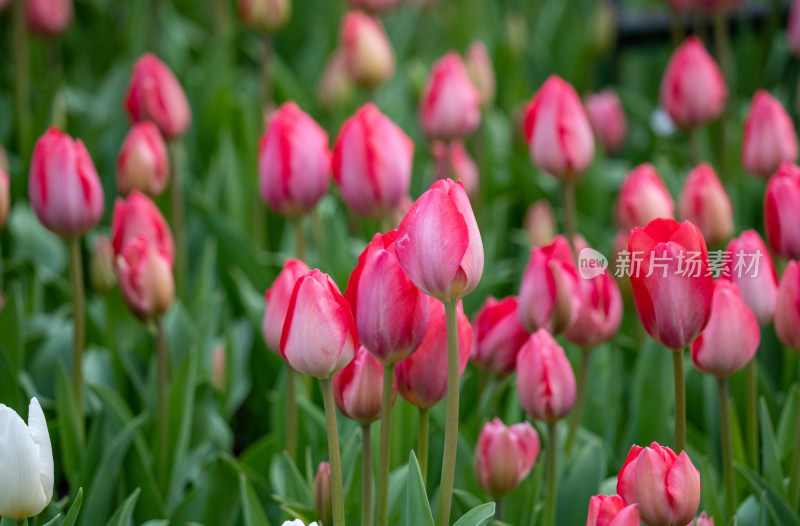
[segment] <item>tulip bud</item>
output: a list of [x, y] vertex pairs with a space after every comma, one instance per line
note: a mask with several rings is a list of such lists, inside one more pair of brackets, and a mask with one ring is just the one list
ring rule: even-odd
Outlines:
[[291, 101], [283, 104], [271, 117], [265, 133], [261, 138], [258, 164], [260, 193], [262, 198], [269, 206], [282, 215], [293, 217], [299, 216], [311, 210], [327, 191], [329, 185], [331, 165], [327, 133], [308, 115], [301, 110], [295, 103]]
[[0, 165], [0, 232], [5, 227], [10, 211], [10, 179], [5, 169]]
[[38, 218], [45, 227], [64, 238], [80, 237], [96, 226], [102, 216], [104, 208], [104, 196], [102, 186], [92, 160], [82, 141], [74, 139], [52, 126], [36, 143], [31, 161], [28, 191], [31, 204]]
[[777, 256], [793, 259], [800, 259], [800, 231], [797, 227], [800, 211], [800, 167], [787, 162], [782, 164], [777, 172], [770, 178], [765, 192], [764, 203], [764, 217], [767, 239], [771, 248]]
[[715, 245], [722, 242], [732, 235], [734, 227], [733, 206], [725, 188], [722, 184], [713, 168], [706, 162], [692, 169], [684, 182], [679, 198], [679, 212], [682, 220], [689, 220], [699, 228], [708, 244]]
[[523, 273], [519, 294], [519, 317], [522, 324], [528, 332], [534, 332], [541, 328], [545, 328], [550, 332], [556, 334], [566, 329], [577, 315], [580, 306], [579, 279], [573, 256], [565, 237], [557, 236], [552, 244], [531, 250], [530, 260]]
[[687, 526], [714, 526], [714, 518], [707, 516], [706, 512], [702, 512], [697, 518], [692, 520]]
[[528, 233], [531, 243], [533, 247], [540, 247], [552, 243], [557, 234], [557, 226], [555, 216], [551, 205], [547, 199], [540, 199], [528, 208], [525, 218], [525, 228]]
[[674, 202], [666, 186], [653, 165], [646, 163], [638, 166], [626, 176], [619, 193], [616, 204], [616, 217], [619, 228], [623, 231], [629, 231], [636, 227], [643, 227], [655, 219], [660, 218], [672, 219], [674, 215]]
[[346, 63], [351, 79], [364, 89], [373, 90], [386, 82], [395, 74], [395, 58], [393, 49], [383, 26], [379, 20], [359, 11], [350, 11], [343, 17], [340, 32], [340, 44], [343, 49]]
[[800, 303], [800, 267], [796, 261], [789, 261], [780, 281], [776, 302], [774, 323], [776, 333], [780, 341], [788, 348], [800, 352], [800, 311], [797, 307]]
[[606, 496], [608, 495], [598, 495], [592, 497], [590, 501], [586, 526], [639, 526], [639, 516], [637, 504], [626, 505], [622, 498], [618, 495]]
[[[356, 352], [355, 357], [348, 365], [333, 375], [332, 381], [335, 405], [343, 415], [363, 425], [369, 424], [379, 419], [381, 415], [383, 380], [383, 368], [380, 362], [362, 345]], [[392, 401], [396, 396], [396, 386], [393, 385]]]
[[498, 375], [506, 375], [512, 373], [515, 369], [518, 352], [527, 339], [528, 334], [520, 323], [518, 315], [518, 298], [513, 296], [498, 300], [493, 297], [489, 296], [483, 306], [475, 315], [473, 322], [474, 335], [471, 353], [471, 361], [480, 368]]
[[634, 445], [618, 475], [617, 492], [627, 504], [639, 504], [639, 513], [641, 521], [652, 526], [663, 526], [682, 525], [692, 520], [699, 506], [700, 498], [700, 473], [693, 465], [685, 451], [677, 455], [670, 449], [653, 442], [650, 446], [644, 448]]
[[717, 118], [723, 111], [728, 94], [724, 78], [718, 66], [698, 37], [690, 35], [674, 52], [667, 65], [660, 87], [660, 102], [675, 124], [683, 128], [691, 128], [703, 125]]
[[798, 152], [797, 139], [792, 121], [790, 117], [779, 101], [763, 90], [758, 90], [754, 96], [744, 123], [741, 160], [743, 168], [751, 174], [764, 178], [768, 177], [774, 173], [784, 161], [797, 162]]
[[155, 245], [159, 253], [168, 259], [171, 264], [174, 260], [174, 242], [170, 228], [160, 211], [150, 199], [137, 191], [133, 191], [127, 199], [117, 198], [112, 215], [111, 240], [115, 255], [120, 256], [129, 240], [142, 236], [151, 244]]
[[793, 0], [790, 8], [786, 32], [787, 45], [794, 55], [800, 55], [800, 0]]
[[347, 106], [353, 94], [353, 85], [348, 73], [344, 52], [340, 49], [335, 50], [326, 63], [318, 89], [317, 94], [317, 100], [322, 107], [329, 111], [334, 108]]
[[117, 279], [121, 296], [128, 307], [137, 318], [144, 322], [157, 318], [166, 313], [173, 301], [175, 294], [171, 260], [144, 236], [140, 236], [126, 242], [117, 261]]
[[456, 52], [449, 52], [437, 61], [432, 68], [420, 98], [419, 109], [419, 118], [422, 130], [429, 139], [449, 140], [464, 137], [472, 133], [478, 128], [481, 118], [480, 107], [482, 98], [478, 89], [470, 78], [463, 60]]
[[287, 259], [284, 263], [282, 270], [275, 279], [265, 295], [266, 308], [262, 324], [262, 331], [266, 345], [272, 352], [280, 352], [280, 341], [292, 292], [298, 279], [308, 273], [309, 269], [304, 262], [294, 259]]
[[444, 302], [451, 302], [462, 298], [475, 289], [483, 273], [484, 255], [481, 237], [472, 209], [462, 184], [448, 180], [436, 181], [415, 203], [403, 219], [398, 229], [396, 247], [397, 259], [410, 280], [422, 291]]
[[219, 392], [223, 392], [226, 386], [227, 364], [227, 353], [225, 347], [222, 345], [216, 345], [213, 350], [212, 356], [211, 385]]
[[321, 524], [325, 526], [333, 524], [333, 518], [331, 480], [331, 470], [329, 462], [321, 462], [315, 476], [313, 488], [313, 492], [314, 510]]
[[332, 161], [334, 178], [339, 185], [343, 200], [352, 209], [360, 215], [378, 218], [383, 217], [408, 194], [411, 178], [414, 144], [402, 130], [372, 104], [368, 103], [360, 108], [354, 115], [344, 123], [335, 142]]
[[471, 79], [481, 95], [481, 104], [486, 107], [491, 106], [494, 100], [496, 89], [496, 81], [492, 63], [484, 43], [480, 41], [472, 42], [466, 52], [466, 66]]
[[522, 407], [531, 418], [548, 423], [553, 423], [567, 415], [574, 404], [576, 394], [575, 375], [563, 349], [546, 329], [540, 329], [530, 336], [519, 352], [516, 368], [518, 396]]
[[238, 7], [239, 18], [243, 25], [252, 29], [266, 33], [273, 33], [285, 26], [289, 19], [291, 14], [291, 4], [290, 0], [239, 0]]
[[99, 236], [96, 240], [93, 249], [90, 264], [90, 281], [93, 289], [104, 295], [108, 291], [116, 284], [114, 253], [110, 240], [105, 236]]
[[525, 136], [529, 147], [531, 160], [538, 168], [560, 179], [577, 179], [591, 164], [594, 154], [594, 141], [591, 127], [585, 110], [574, 88], [568, 83], [556, 75], [551, 75], [532, 98], [525, 109], [524, 128]]
[[521, 423], [506, 427], [500, 419], [496, 418], [484, 426], [479, 436], [475, 449], [475, 473], [481, 488], [498, 500], [517, 487], [529, 474], [538, 456], [540, 449], [540, 441], [536, 430], [527, 422]]
[[177, 79], [169, 68], [152, 53], [147, 53], [134, 63], [131, 79], [126, 96], [125, 104], [132, 122], [138, 122], [148, 120], [153, 121], [166, 139], [171, 141], [180, 137], [186, 132], [191, 122], [191, 110], [183, 89]]
[[451, 178], [462, 183], [468, 196], [474, 199], [478, 194], [479, 178], [478, 167], [466, 149], [462, 141], [454, 140], [449, 142], [435, 141], [432, 146], [432, 151], [436, 166], [435, 179], [442, 179]]
[[14, 410], [0, 403], [0, 452], [0, 471], [3, 475], [0, 479], [0, 516], [21, 522], [28, 517], [33, 517], [41, 513], [50, 502], [53, 496], [54, 474], [54, 461], [47, 424], [37, 398], [32, 398], [29, 405], [28, 426]]
[[11, 5], [12, 0], [0, 0], [0, 13], [1, 13], [7, 8]]
[[357, 9], [376, 14], [384, 13], [402, 4], [406, 0], [348, 0], [348, 3], [351, 9]]
[[[737, 286], [744, 302], [753, 312], [760, 325], [765, 326], [771, 322], [774, 314], [778, 285], [778, 278], [773, 261], [767, 248], [759, 234], [754, 229], [743, 232], [739, 237], [730, 241], [725, 251], [730, 257], [723, 267], [722, 277], [728, 279]], [[755, 258], [759, 262], [757, 272], [745, 272], [751, 258]]]
[[54, 37], [64, 32], [72, 21], [74, 8], [73, 5], [73, 0], [25, 0], [26, 14], [27, 24], [30, 31], [45, 37]]
[[357, 328], [349, 305], [328, 275], [315, 269], [298, 279], [294, 287], [287, 312], [280, 343], [281, 353], [291, 367], [302, 373], [323, 379], [342, 369], [353, 360], [359, 341]]
[[117, 186], [120, 193], [125, 196], [133, 190], [138, 190], [152, 197], [156, 197], [162, 193], [168, 180], [170, 171], [169, 158], [165, 142], [158, 128], [152, 122], [147, 121], [134, 124], [123, 144], [117, 160]]
[[619, 150], [625, 141], [627, 133], [627, 118], [623, 107], [617, 94], [609, 89], [586, 97], [585, 106], [588, 117], [595, 136], [607, 153], [611, 154]]

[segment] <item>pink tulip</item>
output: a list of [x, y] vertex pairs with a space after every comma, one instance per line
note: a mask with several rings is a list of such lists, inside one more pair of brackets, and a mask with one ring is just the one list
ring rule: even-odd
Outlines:
[[608, 153], [613, 153], [619, 150], [625, 142], [627, 133], [627, 119], [625, 111], [617, 94], [612, 90], [608, 89], [586, 97], [585, 106], [588, 117], [596, 138]]
[[25, 0], [27, 25], [31, 32], [48, 37], [56, 36], [64, 32], [70, 24], [73, 18], [73, 0]]
[[[725, 251], [730, 257], [723, 268], [722, 277], [728, 279], [737, 286], [746, 305], [752, 310], [760, 325], [764, 326], [771, 322], [774, 314], [778, 287], [778, 277], [770, 254], [760, 235], [754, 229], [743, 232], [739, 237], [730, 241]], [[752, 259], [758, 261], [757, 271], [746, 272]]]
[[291, 367], [302, 373], [323, 379], [342, 369], [353, 360], [359, 341], [357, 328], [349, 305], [328, 275], [315, 269], [298, 279], [294, 287], [287, 312], [280, 343], [281, 353]]
[[383, 26], [379, 20], [359, 11], [350, 11], [342, 19], [340, 31], [340, 45], [344, 52], [345, 60], [351, 79], [357, 84], [368, 90], [373, 90], [386, 82], [395, 74], [395, 58], [393, 49]]
[[532, 249], [529, 262], [524, 271], [521, 282], [519, 296], [519, 319], [528, 332], [535, 332], [542, 327], [555, 334], [562, 332], [570, 325], [577, 315], [580, 307], [579, 277], [567, 239], [558, 235], [550, 245]]
[[117, 261], [117, 279], [121, 296], [128, 307], [138, 319], [145, 321], [157, 318], [165, 313], [173, 302], [175, 294], [171, 260], [159, 248], [144, 236], [138, 236], [126, 242]]
[[461, 181], [467, 194], [471, 198], [476, 197], [478, 193], [479, 179], [478, 167], [470, 155], [462, 141], [454, 140], [448, 143], [437, 141], [432, 146], [433, 156], [436, 162], [436, 179], [440, 179], [451, 178], [456, 181]]
[[0, 13], [1, 13], [7, 8], [11, 5], [12, 1], [13, 0], [0, 0]]
[[518, 318], [518, 297], [510, 296], [500, 300], [489, 296], [482, 307], [475, 315], [473, 321], [474, 336], [471, 352], [471, 359], [475, 365], [485, 370], [498, 375], [506, 375], [514, 372], [518, 353], [528, 335]]
[[776, 256], [794, 259], [800, 259], [800, 231], [797, 227], [800, 216], [800, 167], [787, 162], [782, 164], [777, 172], [770, 178], [765, 192], [764, 203], [764, 219], [767, 239]]
[[500, 419], [496, 418], [483, 427], [475, 447], [475, 473], [481, 488], [498, 500], [517, 487], [529, 474], [540, 452], [540, 441], [536, 431], [527, 421], [507, 427]]
[[622, 498], [618, 495], [606, 496], [608, 495], [598, 495], [592, 497], [590, 501], [586, 526], [639, 526], [638, 504], [626, 505]]
[[344, 52], [340, 49], [336, 49], [328, 59], [324, 68], [317, 92], [317, 100], [322, 107], [329, 111], [335, 108], [345, 107], [349, 106], [349, 102], [353, 94], [353, 84], [348, 72]]
[[496, 90], [496, 81], [491, 59], [484, 43], [480, 41], [472, 42], [466, 52], [466, 66], [473, 83], [480, 93], [482, 105], [487, 106], [491, 105], [494, 99]]
[[315, 476], [313, 488], [313, 492], [314, 510], [318, 518], [323, 525], [333, 524], [333, 506], [332, 501], [331, 470], [329, 462], [321, 462]]
[[[444, 305], [433, 298], [429, 298], [430, 317], [425, 335], [419, 347], [407, 358], [396, 365], [395, 377], [399, 394], [410, 403], [420, 408], [431, 408], [445, 397], [447, 388], [447, 335]], [[468, 361], [472, 342], [473, 330], [463, 310], [461, 301], [457, 307], [457, 318], [459, 353], [459, 377], [464, 371]]]
[[724, 109], [728, 94], [723, 75], [716, 63], [698, 37], [690, 36], [675, 50], [668, 63], [660, 86], [660, 101], [662, 106], [676, 124], [683, 128], [691, 128], [703, 125], [717, 118]]
[[260, 193], [263, 200], [278, 213], [286, 216], [297, 217], [311, 210], [324, 195], [329, 187], [331, 166], [327, 133], [308, 115], [301, 110], [295, 103], [291, 101], [283, 104], [271, 117], [265, 133], [261, 138], [258, 164]]
[[166, 145], [162, 136], [156, 125], [148, 121], [144, 121], [133, 125], [124, 142], [117, 159], [117, 186], [120, 193], [126, 195], [133, 190], [138, 190], [152, 197], [156, 197], [162, 193], [168, 180], [170, 172], [169, 158]]
[[372, 217], [384, 217], [408, 194], [413, 162], [414, 143], [403, 131], [371, 103], [367, 103], [343, 124], [334, 146], [332, 160], [334, 177], [339, 185], [343, 200], [352, 209], [359, 214]]
[[793, 163], [797, 161], [798, 151], [797, 139], [791, 118], [778, 100], [764, 90], [758, 90], [754, 96], [744, 124], [741, 160], [744, 169], [751, 174], [766, 178], [773, 174], [783, 162], [788, 161]]
[[672, 219], [674, 215], [674, 202], [666, 186], [653, 165], [646, 163], [636, 167], [626, 176], [619, 193], [616, 204], [616, 217], [619, 228], [623, 231], [628, 231], [636, 227], [643, 227], [653, 220], [659, 218], [667, 218]]
[[681, 350], [694, 340], [707, 325], [711, 311], [714, 283], [709, 268], [706, 245], [701, 232], [691, 223], [687, 221], [681, 224], [669, 219], [656, 219], [643, 228], [636, 228], [631, 231], [629, 245], [632, 264], [631, 282], [638, 315], [648, 333], [658, 342], [671, 350]]
[[380, 362], [389, 365], [395, 364], [409, 356], [419, 345], [425, 335], [428, 318], [428, 302], [425, 296], [403, 272], [396, 253], [397, 232], [393, 230], [385, 234], [376, 234], [359, 257], [358, 264], [351, 274], [345, 295], [349, 302], [358, 327], [362, 343]]
[[551, 75], [527, 105], [525, 113], [524, 129], [532, 162], [540, 169], [560, 179], [574, 179], [580, 176], [591, 164], [594, 154], [594, 142], [592, 130], [587, 114], [574, 88], [558, 76]]
[[573, 407], [576, 395], [576, 384], [573, 370], [562, 348], [546, 329], [540, 329], [530, 336], [519, 352], [516, 367], [518, 396], [522, 407], [531, 418], [548, 423], [553, 423], [567, 415]]
[[351, 9], [358, 9], [372, 13], [381, 14], [379, 13], [384, 13], [402, 4], [406, 0], [348, 0], [348, 3]]
[[[357, 351], [353, 360], [342, 369], [334, 374], [332, 380], [335, 404], [339, 411], [345, 416], [363, 425], [369, 424], [380, 419], [383, 383], [383, 368], [380, 362], [362, 346]], [[396, 386], [393, 385], [393, 400], [396, 395]]]
[[172, 233], [166, 221], [160, 211], [150, 199], [137, 191], [133, 191], [127, 199], [117, 198], [114, 208], [112, 217], [111, 236], [114, 253], [119, 256], [129, 240], [143, 235], [150, 244], [154, 244], [160, 253], [172, 263], [174, 259], [174, 243]]
[[692, 520], [699, 506], [701, 485], [699, 472], [693, 465], [685, 451], [677, 455], [670, 449], [654, 442], [648, 447], [644, 448], [634, 445], [618, 475], [617, 492], [627, 504], [638, 504], [640, 519], [649, 526], [669, 526], [682, 525]]
[[679, 208], [681, 220], [689, 220], [699, 228], [708, 244], [715, 245], [724, 241], [732, 235], [734, 227], [733, 206], [725, 188], [722, 184], [713, 168], [705, 162], [692, 170], [684, 182], [679, 198]]
[[64, 238], [72, 238], [81, 236], [96, 226], [102, 216], [104, 208], [104, 195], [101, 183], [91, 158], [82, 141], [74, 139], [52, 126], [36, 143], [31, 160], [28, 193], [30, 202], [38, 218], [44, 226]]
[[273, 33], [285, 26], [290, 17], [292, 5], [290, 0], [239, 0], [238, 7], [238, 12], [239, 18], [244, 26], [266, 33]]
[[525, 217], [525, 228], [528, 234], [532, 247], [540, 247], [552, 243], [557, 234], [557, 226], [555, 216], [551, 205], [547, 199], [539, 199], [529, 207]]
[[149, 120], [154, 122], [167, 140], [173, 140], [182, 136], [187, 130], [191, 122], [191, 110], [183, 89], [171, 70], [152, 53], [147, 53], [135, 62], [126, 98], [125, 104], [132, 122], [137, 122]]
[[450, 140], [467, 136], [478, 128], [481, 118], [480, 108], [482, 97], [478, 89], [469, 77], [465, 64], [457, 53], [449, 52], [437, 61], [433, 66], [421, 95], [419, 107], [419, 118], [423, 132], [430, 139]]
[[786, 34], [787, 44], [790, 50], [796, 55], [800, 55], [800, 0], [793, 0], [789, 13]]
[[702, 512], [699, 516], [688, 523], [687, 526], [714, 526], [714, 518], [706, 516], [706, 512]]
[[415, 203], [403, 219], [398, 229], [396, 248], [397, 258], [406, 274], [419, 289], [443, 302], [451, 302], [460, 299], [475, 289], [483, 273], [484, 255], [481, 236], [472, 209], [462, 184], [448, 179], [435, 182]]
[[305, 263], [296, 259], [287, 259], [284, 263], [282, 270], [275, 279], [265, 295], [266, 308], [262, 324], [262, 331], [267, 348], [275, 352], [280, 352], [280, 341], [292, 292], [298, 279], [308, 273], [309, 269]]
[[705, 329], [691, 345], [692, 360], [698, 370], [722, 378], [728, 377], [744, 367], [755, 356], [760, 340], [760, 327], [754, 314], [744, 302], [736, 286], [727, 280], [717, 280], [715, 284], [711, 316]]
[[10, 201], [10, 180], [8, 174], [4, 168], [0, 165], [0, 232], [5, 226], [9, 215], [11, 202]]
[[796, 351], [800, 351], [800, 267], [796, 261], [790, 261], [787, 266], [781, 278], [777, 295], [774, 321], [776, 334], [781, 342], [787, 347]]

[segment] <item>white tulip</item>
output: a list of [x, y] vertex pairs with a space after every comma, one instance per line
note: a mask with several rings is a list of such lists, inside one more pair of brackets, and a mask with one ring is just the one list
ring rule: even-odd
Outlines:
[[0, 403], [0, 516], [16, 520], [20, 520], [38, 515], [50, 502], [53, 495], [54, 473], [54, 463], [50, 439], [45, 418], [37, 399], [33, 398], [29, 404], [28, 426], [14, 410]]
[[[286, 521], [281, 525], [284, 526], [306, 526], [301, 520], [297, 519], [290, 521]], [[308, 525], [309, 526], [318, 526], [318, 522], [313, 522]]]

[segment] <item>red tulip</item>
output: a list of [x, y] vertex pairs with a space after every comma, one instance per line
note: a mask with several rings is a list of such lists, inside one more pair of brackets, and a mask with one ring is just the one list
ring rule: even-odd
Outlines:
[[717, 118], [723, 111], [728, 94], [723, 75], [719, 68], [698, 37], [690, 35], [674, 52], [667, 65], [660, 87], [660, 102], [673, 121], [681, 128], [691, 128], [703, 125]]
[[540, 441], [536, 430], [527, 422], [521, 423], [506, 427], [500, 419], [496, 418], [483, 427], [475, 447], [475, 473], [481, 488], [495, 498], [500, 498], [514, 489], [528, 476], [538, 456], [540, 449]]
[[323, 525], [333, 524], [333, 506], [332, 501], [331, 470], [329, 462], [321, 462], [316, 473], [314, 481], [313, 490], [314, 510], [318, 518]]
[[590, 501], [586, 526], [639, 526], [638, 504], [626, 505], [622, 498], [618, 495], [606, 496], [608, 495], [598, 495], [592, 497]]
[[386, 12], [402, 4], [406, 0], [348, 0], [349, 7], [353, 9], [358, 9], [377, 14]]
[[[332, 380], [334, 395], [334, 399], [336, 406], [343, 415], [363, 425], [373, 422], [379, 419], [381, 415], [381, 409], [383, 382], [383, 368], [380, 362], [362, 346], [357, 351], [353, 360], [346, 366], [334, 374]], [[396, 395], [396, 386], [393, 385], [393, 400]]]
[[699, 371], [722, 378], [729, 376], [741, 369], [755, 356], [760, 340], [760, 329], [756, 317], [743, 300], [736, 286], [727, 280], [717, 280], [715, 284], [711, 316], [705, 329], [691, 345], [692, 360]]
[[379, 20], [359, 11], [350, 11], [342, 18], [340, 33], [340, 44], [344, 52], [345, 60], [351, 79], [357, 84], [371, 91], [386, 82], [393, 76], [395, 69], [395, 58], [393, 49], [383, 26]]
[[789, 13], [786, 34], [787, 44], [790, 50], [796, 55], [800, 55], [800, 0], [793, 0]]
[[[425, 335], [419, 347], [407, 358], [395, 366], [395, 377], [399, 394], [410, 403], [420, 408], [430, 408], [443, 399], [446, 394], [447, 384], [447, 335], [444, 305], [433, 298], [429, 298], [430, 317]], [[462, 302], [458, 302], [457, 317], [459, 353], [459, 377], [464, 371], [468, 361], [472, 342], [473, 330], [463, 310]]]
[[525, 113], [524, 130], [532, 161], [538, 168], [560, 179], [574, 179], [581, 175], [591, 164], [594, 154], [594, 141], [591, 126], [585, 110], [574, 88], [560, 77], [554, 75], [549, 77], [527, 105]]
[[627, 131], [627, 116], [618, 96], [613, 90], [608, 89], [586, 97], [585, 106], [588, 117], [596, 138], [608, 153], [613, 153], [619, 150], [625, 142]]
[[627, 504], [638, 504], [640, 519], [645, 523], [652, 526], [670, 526], [683, 525], [692, 520], [699, 506], [701, 485], [699, 472], [693, 465], [685, 451], [677, 455], [670, 449], [654, 442], [648, 447], [644, 448], [634, 445], [618, 475], [617, 492]]
[[[737, 286], [745, 303], [753, 312], [759, 322], [763, 326], [771, 322], [774, 314], [778, 285], [778, 277], [770, 254], [760, 235], [754, 229], [743, 232], [739, 237], [730, 241], [725, 251], [731, 258], [726, 262], [722, 273], [722, 277], [730, 280]], [[748, 268], [753, 260], [757, 262], [757, 267], [748, 273]]]
[[335, 142], [332, 161], [334, 178], [339, 185], [343, 200], [352, 209], [359, 214], [372, 217], [383, 217], [396, 206], [408, 193], [412, 171], [414, 144], [402, 130], [372, 104], [368, 102], [344, 123]]
[[117, 198], [113, 211], [111, 231], [112, 245], [117, 256], [121, 254], [128, 241], [139, 236], [144, 236], [150, 244], [154, 244], [160, 253], [172, 263], [174, 259], [174, 242], [170, 228], [160, 211], [150, 199], [137, 191], [133, 191], [127, 199]]
[[631, 282], [638, 315], [648, 333], [658, 342], [671, 350], [681, 350], [694, 340], [706, 326], [711, 312], [714, 283], [709, 268], [706, 245], [701, 232], [691, 223], [687, 221], [681, 224], [669, 219], [655, 219], [646, 228], [634, 228], [630, 233], [629, 250], [632, 260], [637, 260], [632, 265]]
[[475, 289], [483, 273], [484, 255], [481, 236], [471, 206], [461, 183], [455, 183], [449, 179], [435, 182], [414, 204], [403, 219], [398, 229], [396, 247], [397, 258], [402, 268], [414, 284], [425, 293], [445, 302], [456, 301]]
[[44, 226], [64, 238], [80, 237], [97, 225], [102, 216], [104, 208], [104, 194], [98, 175], [91, 158], [82, 141], [74, 139], [52, 126], [37, 142], [32, 155], [28, 189], [30, 202], [37, 216]]
[[137, 318], [143, 321], [157, 318], [165, 313], [173, 302], [175, 294], [171, 260], [154, 244], [144, 236], [138, 236], [126, 242], [117, 261], [117, 279], [121, 296], [128, 307]]
[[545, 329], [540, 329], [530, 336], [519, 352], [516, 367], [518, 396], [522, 407], [531, 418], [548, 423], [553, 423], [567, 415], [572, 408], [576, 395], [575, 375], [563, 349]]
[[725, 189], [713, 168], [705, 162], [692, 170], [684, 182], [679, 199], [679, 208], [681, 220], [689, 220], [699, 228], [708, 244], [714, 245], [722, 242], [731, 236], [734, 228], [733, 207], [730, 199]]
[[353, 360], [359, 341], [356, 325], [348, 303], [342, 296], [338, 288], [328, 275], [314, 269], [297, 280], [292, 293], [280, 342], [281, 353], [291, 367], [302, 373], [323, 379], [342, 369]]
[[518, 352], [527, 339], [528, 335], [524, 328], [520, 323], [518, 315], [518, 297], [510, 296], [500, 300], [489, 296], [482, 307], [475, 315], [473, 321], [474, 336], [471, 352], [471, 359], [475, 365], [494, 374], [505, 375], [512, 373], [515, 369]]
[[64, 32], [70, 24], [73, 18], [74, 7], [73, 6], [73, 0], [25, 0], [27, 25], [31, 32], [44, 36], [55, 36]]
[[800, 267], [796, 261], [789, 261], [781, 279], [777, 295], [774, 320], [776, 333], [780, 341], [789, 348], [800, 352]]
[[766, 178], [773, 174], [784, 161], [797, 162], [798, 152], [797, 139], [792, 121], [780, 102], [764, 90], [758, 90], [754, 96], [744, 124], [741, 160], [744, 169], [751, 174]]
[[327, 191], [329, 184], [331, 166], [327, 133], [308, 115], [301, 110], [295, 103], [291, 101], [283, 104], [271, 117], [266, 132], [261, 138], [258, 164], [260, 193], [263, 200], [279, 214], [294, 217], [301, 215], [311, 210]]
[[137, 122], [149, 120], [154, 122], [167, 140], [172, 140], [180, 137], [186, 132], [191, 122], [191, 110], [187, 99], [182, 87], [170, 69], [152, 53], [147, 53], [133, 64], [132, 78], [129, 85], [125, 103], [128, 112], [132, 121]]
[[547, 199], [539, 199], [529, 207], [525, 217], [525, 227], [533, 247], [540, 247], [552, 243], [557, 234], [557, 226], [555, 216], [551, 205]]
[[646, 163], [638, 166], [627, 175], [620, 190], [616, 204], [616, 217], [619, 228], [623, 231], [628, 231], [636, 227], [645, 226], [651, 221], [658, 218], [667, 218], [672, 219], [674, 215], [674, 203], [669, 191], [653, 165]]
[[117, 159], [117, 186], [120, 193], [126, 195], [133, 190], [138, 190], [152, 197], [156, 197], [162, 193], [168, 180], [170, 171], [169, 158], [165, 142], [157, 126], [151, 122], [146, 121], [134, 124], [126, 138]]
[[0, 165], [0, 231], [5, 227], [10, 211], [10, 180], [8, 174], [4, 168]]
[[490, 106], [494, 99], [496, 90], [496, 81], [491, 59], [483, 42], [479, 41], [472, 42], [466, 52], [466, 66], [472, 80], [481, 95], [481, 101], [484, 106]]
[[771, 248], [777, 256], [794, 259], [800, 259], [800, 231], [797, 227], [800, 216], [800, 167], [789, 163], [783, 163], [778, 171], [770, 178], [765, 192], [764, 205], [764, 216], [767, 239]]
[[284, 263], [283, 268], [266, 292], [265, 297], [266, 308], [262, 324], [262, 330], [265, 342], [268, 348], [275, 352], [279, 352], [281, 337], [291, 296], [295, 285], [298, 279], [308, 273], [309, 269], [305, 263], [296, 259], [287, 259]]
[[253, 29], [267, 33], [273, 33], [287, 24], [290, 17], [292, 5], [290, 0], [239, 0], [238, 7], [238, 12], [239, 18], [243, 25]]
[[482, 97], [478, 89], [469, 77], [465, 64], [457, 53], [449, 52], [437, 61], [432, 68], [420, 99], [419, 118], [423, 132], [430, 139], [450, 140], [467, 136], [476, 130], [480, 123], [481, 117], [480, 108]]
[[462, 141], [454, 140], [448, 143], [437, 141], [432, 146], [433, 156], [436, 162], [436, 179], [440, 179], [451, 178], [456, 181], [461, 181], [467, 194], [471, 198], [476, 197], [478, 193], [479, 179], [478, 167], [466, 149]]

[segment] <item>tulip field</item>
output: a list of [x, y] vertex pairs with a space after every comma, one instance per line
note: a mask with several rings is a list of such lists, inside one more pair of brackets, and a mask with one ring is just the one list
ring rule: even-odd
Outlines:
[[797, 132], [800, 121], [800, 0], [0, 0], [0, 469], [0, 526], [710, 526], [800, 526], [800, 173]]

